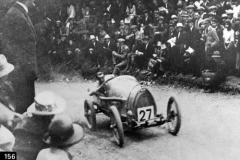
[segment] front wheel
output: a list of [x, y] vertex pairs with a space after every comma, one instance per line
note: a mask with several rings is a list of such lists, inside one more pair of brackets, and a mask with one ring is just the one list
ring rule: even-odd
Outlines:
[[116, 107], [117, 106], [111, 106], [110, 109], [112, 114], [111, 119], [111, 128], [113, 129], [113, 133], [116, 141], [119, 147], [122, 147], [124, 143], [124, 135], [122, 123], [119, 113]]
[[169, 133], [171, 133], [173, 135], [177, 135], [178, 131], [179, 132], [181, 125], [181, 113], [178, 105], [174, 97], [170, 97], [169, 102], [168, 100], [167, 113], [167, 118], [169, 129]]
[[88, 102], [86, 99], [84, 103], [84, 110], [86, 119], [87, 117], [88, 122], [90, 125], [90, 129], [93, 131], [97, 130], [96, 129], [96, 114], [93, 103], [92, 102]]

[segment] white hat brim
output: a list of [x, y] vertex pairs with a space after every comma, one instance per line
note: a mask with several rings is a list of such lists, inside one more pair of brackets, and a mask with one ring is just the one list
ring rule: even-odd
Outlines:
[[15, 67], [11, 64], [9, 63], [7, 63], [7, 67], [4, 68], [0, 73], [0, 77], [2, 77], [9, 74], [9, 73], [13, 71]]
[[52, 112], [42, 111], [37, 111], [35, 107], [35, 102], [31, 104], [29, 108], [27, 110], [28, 113], [30, 113], [34, 115], [43, 116], [49, 116], [61, 113], [65, 110], [66, 106], [66, 101], [62, 98], [56, 95], [55, 94], [56, 100], [56, 104], [57, 108], [53, 111]]

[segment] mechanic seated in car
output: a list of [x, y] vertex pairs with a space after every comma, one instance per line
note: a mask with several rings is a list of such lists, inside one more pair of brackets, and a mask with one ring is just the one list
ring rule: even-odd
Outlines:
[[121, 38], [119, 39], [118, 40], [119, 45], [118, 48], [118, 52], [113, 51], [112, 53], [113, 63], [115, 67], [114, 68], [113, 73], [114, 75], [118, 75], [120, 74], [120, 70], [124, 68], [125, 66], [126, 68], [127, 62], [127, 56], [130, 51], [129, 47], [128, 46], [124, 44], [125, 40]]

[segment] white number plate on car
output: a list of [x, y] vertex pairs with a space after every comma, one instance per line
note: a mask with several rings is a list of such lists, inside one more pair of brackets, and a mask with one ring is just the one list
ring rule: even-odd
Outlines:
[[138, 122], [142, 122], [147, 120], [155, 118], [154, 117], [154, 113], [153, 106], [147, 106], [149, 107], [138, 108], [137, 110], [138, 118]]

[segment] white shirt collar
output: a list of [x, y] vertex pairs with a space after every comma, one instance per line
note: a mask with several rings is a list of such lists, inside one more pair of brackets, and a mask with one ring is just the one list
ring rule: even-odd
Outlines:
[[18, 4], [22, 6], [27, 13], [28, 13], [28, 9], [26, 5], [20, 2], [17, 2]]

